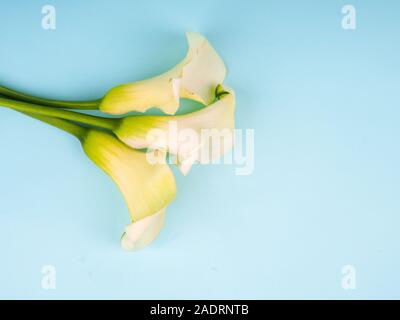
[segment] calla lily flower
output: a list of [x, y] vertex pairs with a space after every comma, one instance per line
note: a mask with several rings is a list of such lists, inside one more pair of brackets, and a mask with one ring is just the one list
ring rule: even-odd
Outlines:
[[127, 250], [135, 250], [140, 249], [146, 246], [154, 240], [160, 231], [163, 225], [165, 213], [165, 208], [174, 198], [176, 194], [176, 187], [174, 177], [169, 167], [166, 163], [151, 164], [147, 161], [145, 153], [130, 148], [110, 134], [95, 130], [89, 130], [82, 143], [84, 149], [89, 158], [93, 161], [111, 177], [117, 185], [123, 195], [128, 206], [131, 218], [133, 223], [127, 227], [125, 232], [121, 240], [122, 247]]
[[154, 240], [160, 231], [164, 222], [165, 208], [176, 196], [176, 187], [174, 175], [165, 161], [154, 164], [150, 163], [147, 159], [146, 153], [132, 149], [111, 134], [95, 129], [83, 127], [70, 121], [21, 111], [30, 116], [59, 128], [73, 135], [79, 139], [86, 154], [94, 163], [110, 176], [119, 188], [127, 204], [132, 222], [127, 228], [121, 239], [122, 248], [129, 250], [136, 250], [144, 247]]
[[180, 169], [183, 174], [187, 174], [194, 162], [209, 163], [218, 159], [233, 147], [233, 138], [234, 123], [235, 97], [233, 90], [229, 89], [224, 89], [218, 85], [216, 91], [217, 100], [208, 106], [198, 111], [183, 115], [173, 116], [132, 116], [124, 118], [114, 132], [121, 141], [136, 149], [140, 149], [147, 148], [151, 150], [161, 150], [177, 156], [177, 161]]
[[204, 36], [198, 33], [190, 32], [186, 34], [188, 43], [188, 51], [186, 57], [172, 69], [158, 76], [145, 80], [122, 85], [115, 87], [108, 92], [102, 100], [99, 106], [100, 111], [111, 114], [123, 114], [132, 111], [144, 112], [152, 107], [157, 107], [167, 114], [175, 114], [179, 107], [179, 98], [188, 98], [202, 103], [208, 105], [215, 99], [214, 90], [216, 86], [224, 81], [226, 74], [226, 69], [223, 61]]

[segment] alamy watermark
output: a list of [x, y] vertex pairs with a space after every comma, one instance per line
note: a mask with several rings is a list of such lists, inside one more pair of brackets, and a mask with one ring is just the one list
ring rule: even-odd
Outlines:
[[356, 28], [356, 10], [354, 6], [349, 4], [343, 6], [341, 11], [344, 16], [343, 16], [341, 21], [341, 25], [344, 30], [355, 30]]
[[41, 25], [44, 30], [55, 30], [56, 28], [56, 10], [54, 6], [52, 5], [44, 5], [41, 10], [42, 16]]
[[41, 285], [42, 289], [47, 290], [55, 290], [56, 288], [56, 270], [54, 266], [52, 265], [43, 265], [41, 269], [42, 278], [41, 281]]
[[[161, 163], [165, 162], [165, 153], [169, 153], [175, 156], [168, 157], [168, 164], [190, 165], [196, 162], [203, 164], [214, 164], [235, 165], [235, 175], [251, 175], [255, 169], [254, 156], [255, 152], [254, 148], [254, 129], [249, 129], [205, 128], [196, 130], [191, 128], [183, 128], [179, 129], [177, 121], [172, 120], [168, 122], [168, 128], [162, 129], [150, 129], [141, 144], [144, 147], [148, 147], [147, 158], [148, 162], [152, 164]], [[155, 152], [160, 150], [165, 152]]]

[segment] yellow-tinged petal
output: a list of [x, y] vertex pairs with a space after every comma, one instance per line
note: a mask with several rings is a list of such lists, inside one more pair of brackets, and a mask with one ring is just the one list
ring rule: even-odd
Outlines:
[[160, 231], [164, 223], [165, 217], [165, 209], [153, 214], [127, 226], [123, 235], [121, 239], [121, 245], [124, 249], [129, 251], [138, 250], [146, 246], [152, 242], [156, 238]]
[[223, 61], [204, 36], [197, 33], [190, 32], [186, 34], [188, 43], [188, 51], [186, 57], [178, 64], [170, 70], [158, 76], [148, 79], [118, 86], [110, 90], [105, 96], [100, 104], [99, 109], [103, 112], [113, 114], [123, 114], [132, 111], [144, 112], [152, 107], [158, 107], [167, 114], [175, 114], [179, 107], [179, 98], [189, 98], [205, 104], [211, 103], [215, 99], [214, 89], [218, 84], [223, 83], [226, 75], [226, 69]]
[[84, 150], [90, 159], [93, 161], [111, 177], [120, 189], [128, 206], [131, 218], [134, 223], [154, 214], [162, 210], [174, 199], [176, 192], [175, 180], [172, 172], [166, 162], [162, 163], [152, 164], [147, 161], [146, 154], [137, 150], [133, 150], [112, 135], [98, 130], [89, 130], [82, 143]]
[[124, 118], [119, 126], [114, 132], [121, 141], [134, 148], [140, 149], [144, 148], [165, 150], [170, 153], [178, 156], [178, 163], [183, 174], [187, 174], [194, 162], [207, 163], [216, 160], [233, 147], [234, 124], [235, 95], [232, 89], [225, 89], [228, 93], [222, 95], [220, 99], [208, 106], [198, 111], [183, 115], [173, 116], [132, 116]]
[[142, 248], [151, 242], [158, 234], [163, 224], [166, 206], [172, 201], [176, 193], [175, 179], [169, 167], [165, 162], [166, 153], [158, 151], [154, 152], [158, 157], [158, 163], [153, 164], [148, 161], [145, 153], [130, 148], [111, 134], [81, 126], [75, 123], [63, 119], [26, 112], [22, 112], [30, 116], [63, 130], [75, 136], [81, 142], [82, 146], [88, 157], [111, 177], [120, 189], [127, 203], [133, 223], [127, 227], [121, 242], [124, 248], [132, 250]]

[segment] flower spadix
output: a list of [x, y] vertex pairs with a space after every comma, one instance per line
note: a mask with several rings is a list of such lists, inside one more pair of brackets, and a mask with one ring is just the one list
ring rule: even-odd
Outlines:
[[175, 114], [179, 106], [179, 98], [188, 98], [202, 103], [206, 105], [212, 102], [215, 98], [214, 89], [219, 83], [223, 83], [226, 75], [226, 69], [223, 61], [207, 40], [201, 34], [190, 32], [186, 34], [188, 45], [188, 51], [185, 58], [173, 68], [166, 72], [158, 76], [148, 79], [118, 86], [110, 90], [102, 100], [99, 106], [99, 110], [106, 113], [113, 114], [123, 114], [132, 111], [144, 112], [152, 107], [157, 107], [167, 114]]
[[198, 111], [183, 115], [171, 116], [131, 116], [122, 119], [118, 127], [114, 131], [120, 140], [132, 147], [138, 149], [146, 148], [152, 150], [161, 150], [177, 156], [177, 163], [183, 174], [187, 174], [194, 162], [209, 163], [218, 159], [233, 147], [233, 138], [234, 125], [235, 97], [233, 90], [229, 89], [224, 89], [220, 86], [217, 86], [216, 94], [217, 100], [208, 106]]

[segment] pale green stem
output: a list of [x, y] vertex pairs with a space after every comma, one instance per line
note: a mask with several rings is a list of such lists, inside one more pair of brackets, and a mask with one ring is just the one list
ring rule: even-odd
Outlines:
[[19, 92], [15, 90], [2, 86], [0, 86], [0, 96], [7, 98], [15, 99], [21, 101], [53, 107], [70, 109], [89, 110], [94, 110], [98, 109], [98, 106], [102, 99], [90, 101], [63, 101], [43, 98], [34, 96]]
[[8, 99], [0, 98], [0, 105], [13, 109], [17, 111], [28, 113], [33, 113], [37, 115], [47, 116], [54, 117], [77, 122], [109, 130], [113, 130], [119, 125], [120, 119], [115, 119], [99, 117], [66, 110], [60, 109], [54, 109], [54, 108], [37, 105], [27, 103]]
[[20, 112], [28, 116], [36, 119], [46, 123], [62, 130], [73, 135], [82, 141], [86, 135], [88, 129], [72, 122], [70, 121], [57, 118], [39, 115], [25, 112]]

